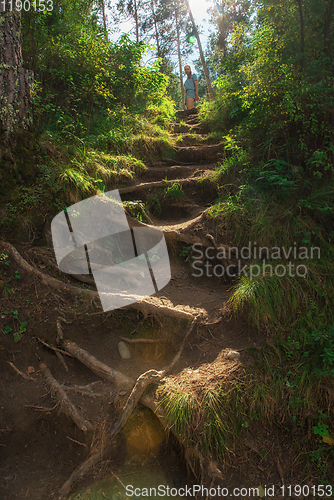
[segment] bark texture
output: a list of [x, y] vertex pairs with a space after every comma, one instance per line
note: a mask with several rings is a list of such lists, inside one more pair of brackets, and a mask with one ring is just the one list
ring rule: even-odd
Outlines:
[[183, 83], [183, 71], [182, 67], [181, 50], [180, 32], [179, 27], [179, 19], [178, 12], [179, 6], [177, 3], [175, 10], [175, 20], [177, 39], [178, 56], [179, 66], [180, 83], [182, 100], [182, 109], [185, 109], [185, 91]]
[[29, 118], [28, 113], [32, 98], [31, 90], [33, 74], [31, 71], [23, 69], [22, 64], [21, 39], [21, 21], [20, 12], [14, 10], [1, 13], [0, 22], [0, 125], [6, 137], [16, 133], [20, 127], [29, 125]]

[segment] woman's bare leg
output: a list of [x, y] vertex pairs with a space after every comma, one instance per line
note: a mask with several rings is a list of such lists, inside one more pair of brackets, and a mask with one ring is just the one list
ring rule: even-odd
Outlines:
[[188, 109], [193, 109], [194, 104], [195, 100], [194, 98], [188, 97], [186, 103], [187, 109], [190, 110]]

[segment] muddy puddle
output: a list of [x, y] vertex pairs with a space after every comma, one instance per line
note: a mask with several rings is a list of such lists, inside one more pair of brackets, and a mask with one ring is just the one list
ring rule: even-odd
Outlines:
[[125, 500], [129, 499], [140, 500], [148, 497], [152, 500], [161, 500], [173, 498], [178, 500], [182, 497], [177, 495], [177, 490], [186, 480], [186, 475], [179, 463], [179, 459], [175, 452], [167, 442], [166, 432], [153, 412], [147, 408], [142, 407], [138, 409], [131, 415], [123, 430], [124, 441], [122, 445], [126, 447], [126, 457], [123, 463], [116, 469], [111, 466], [112, 471], [104, 478], [91, 484], [71, 496], [70, 500]]
[[182, 498], [175, 494], [182, 480], [180, 476], [175, 476], [174, 481], [168, 479], [164, 470], [157, 462], [149, 464], [135, 464], [132, 462], [125, 462], [121, 468], [114, 474], [94, 483], [88, 487], [70, 497], [71, 500], [126, 500], [130, 498], [134, 500], [143, 500], [149, 498], [152, 500], [170, 500], [171, 496], [177, 500]]

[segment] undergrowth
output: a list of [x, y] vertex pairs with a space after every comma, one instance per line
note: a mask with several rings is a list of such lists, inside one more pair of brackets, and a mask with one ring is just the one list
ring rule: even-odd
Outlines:
[[[223, 461], [246, 435], [246, 430], [258, 421], [261, 426], [277, 425], [285, 431], [294, 433], [302, 451], [304, 466], [309, 465], [318, 477], [324, 480], [330, 476], [334, 445], [333, 385], [334, 371], [334, 334], [333, 321], [334, 299], [333, 283], [334, 231], [334, 180], [327, 176], [325, 182], [282, 160], [264, 158], [254, 149], [245, 147], [236, 135], [226, 134], [221, 138], [225, 146], [225, 154], [209, 180], [216, 185], [219, 196], [207, 211], [207, 223], [223, 236], [219, 241], [236, 247], [243, 271], [236, 279], [229, 302], [232, 314], [245, 318], [250, 326], [262, 331], [269, 339], [262, 348], [250, 350], [253, 362], [240, 370], [235, 380], [233, 376], [222, 381], [219, 387], [209, 391], [205, 383], [197, 392], [187, 380], [169, 378], [160, 389], [160, 400], [170, 426], [189, 450], [200, 449], [206, 457], [214, 456]], [[193, 453], [194, 466], [201, 466]]]
[[145, 161], [161, 158], [166, 151], [173, 151], [173, 143], [168, 131], [160, 126], [168, 126], [173, 116], [173, 112], [170, 107], [158, 109], [152, 103], [144, 116], [142, 111], [135, 112], [122, 106], [117, 106], [103, 114], [93, 114], [88, 118], [84, 113], [77, 115], [55, 114], [42, 125], [48, 126], [41, 136], [35, 169], [35, 179], [13, 187], [6, 197], [5, 214], [0, 223], [3, 230], [9, 230], [16, 226], [25, 228], [31, 234], [37, 226], [41, 226], [43, 214], [48, 212], [55, 214], [67, 206], [84, 198], [123, 186], [146, 168]]

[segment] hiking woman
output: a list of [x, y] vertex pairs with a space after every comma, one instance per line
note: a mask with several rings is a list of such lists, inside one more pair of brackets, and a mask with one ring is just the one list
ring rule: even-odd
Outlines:
[[187, 64], [184, 68], [184, 70], [187, 76], [187, 78], [184, 83], [184, 88], [186, 92], [186, 100], [185, 104], [188, 110], [193, 108], [194, 104], [194, 102], [198, 102], [200, 98], [199, 99], [198, 92], [198, 86], [197, 75], [192, 73], [191, 67]]

